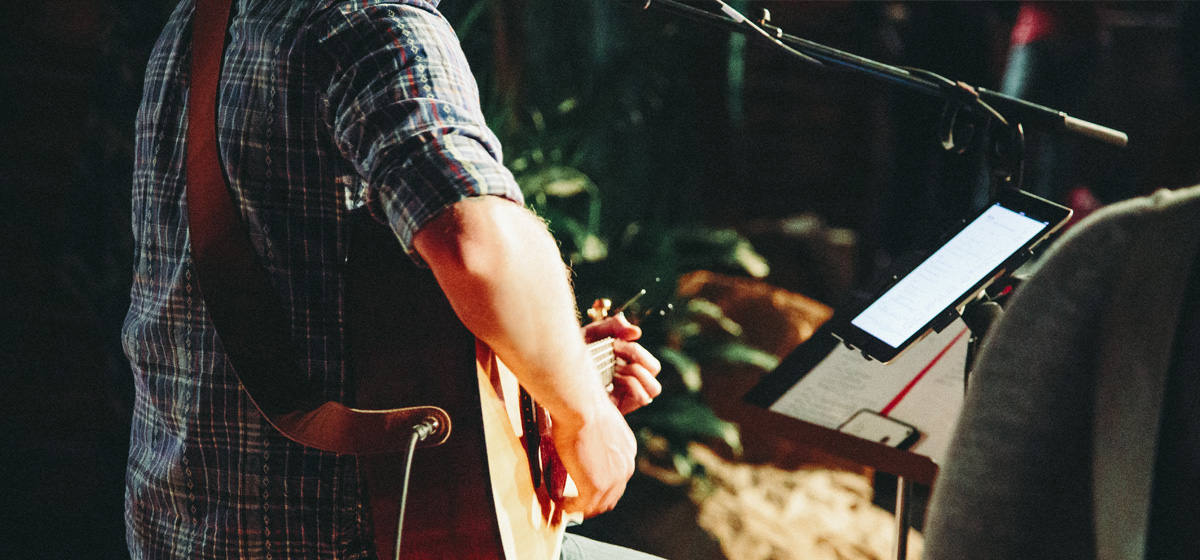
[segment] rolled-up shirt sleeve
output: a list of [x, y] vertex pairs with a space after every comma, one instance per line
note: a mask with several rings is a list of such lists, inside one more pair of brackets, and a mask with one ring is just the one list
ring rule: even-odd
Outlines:
[[390, 224], [404, 247], [415, 259], [412, 238], [426, 223], [450, 205], [471, 196], [498, 195], [523, 205], [522, 195], [510, 172], [503, 166], [500, 143], [486, 125], [480, 107], [477, 86], [452, 28], [438, 13], [420, 3], [342, 3], [322, 14], [317, 42], [327, 61], [326, 116], [339, 152], [353, 164], [364, 181], [362, 196], [374, 217]]

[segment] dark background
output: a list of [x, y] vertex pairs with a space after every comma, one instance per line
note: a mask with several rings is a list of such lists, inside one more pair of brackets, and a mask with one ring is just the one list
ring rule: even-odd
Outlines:
[[[530, 115], [572, 100], [581, 110], [548, 125], [568, 138], [555, 140], [601, 188], [606, 232], [615, 236], [630, 223], [733, 227], [752, 238], [774, 267], [768, 281], [834, 304], [897, 253], [918, 246], [978, 204], [978, 158], [942, 153], [932, 132], [942, 106], [932, 100], [838, 71], [812, 69], [714, 30], [598, 0], [499, 2], [506, 10], [473, 12], [475, 2], [447, 0], [441, 6], [453, 23], [470, 27], [462, 38], [493, 116], [506, 98], [517, 111], [508, 123], [514, 131], [529, 130]], [[0, 6], [0, 485], [0, 558], [123, 558], [122, 496], [133, 382], [118, 339], [130, 282], [129, 196], [133, 155], [133, 124], [146, 57], [174, 2], [143, 0], [45, 0]], [[1103, 203], [1200, 181], [1193, 66], [1195, 9], [1185, 2], [1105, 2], [1094, 5], [1100, 18], [1092, 47], [1096, 61], [1074, 115], [1129, 132], [1132, 141], [1124, 151], [1077, 140], [1065, 142], [1076, 163], [1060, 187], [1085, 186]], [[771, 8], [775, 24], [800, 36], [887, 62], [920, 66], [981, 87], [999, 88], [1017, 4], [1009, 2], [775, 2], [738, 2], [740, 9]], [[824, 257], [771, 224], [803, 213], [852, 235], [855, 250]], [[510, 157], [528, 139], [514, 132]]]

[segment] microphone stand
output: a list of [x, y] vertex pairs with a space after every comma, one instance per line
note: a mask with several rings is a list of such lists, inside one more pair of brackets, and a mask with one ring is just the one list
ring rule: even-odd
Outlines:
[[1063, 112], [995, 91], [952, 80], [922, 69], [889, 65], [787, 34], [781, 29], [769, 24], [769, 14], [763, 9], [763, 18], [755, 24], [719, 0], [709, 0], [712, 4], [720, 6], [721, 13], [710, 12], [676, 0], [618, 0], [623, 3], [638, 6], [643, 10], [654, 10], [690, 19], [742, 34], [811, 65], [843, 69], [884, 81], [894, 83], [946, 101], [938, 131], [944, 149], [963, 153], [977, 130], [981, 127], [989, 143], [988, 157], [992, 165], [992, 192], [1001, 187], [1020, 188], [1024, 146], [1023, 129], [1025, 125], [1055, 132], [1077, 134], [1118, 147], [1126, 146], [1129, 138], [1125, 133], [1071, 116]]
[[[763, 17], [756, 24], [720, 0], [706, 0], [711, 4], [719, 6], [721, 13], [710, 12], [675, 0], [619, 0], [624, 3], [638, 5], [644, 10], [654, 9], [740, 33], [811, 65], [844, 69], [943, 99], [945, 104], [939, 125], [939, 136], [944, 149], [961, 153], [967, 149], [976, 131], [981, 128], [989, 147], [987, 155], [992, 167], [991, 180], [992, 196], [1002, 187], [1020, 189], [1024, 147], [1023, 124], [1053, 132], [1077, 134], [1118, 147], [1126, 146], [1129, 138], [1125, 133], [1071, 116], [1063, 112], [994, 91], [951, 80], [923, 69], [892, 66], [790, 35], [769, 24], [769, 13], [763, 9]], [[909, 497], [913, 491], [913, 482], [897, 477], [895, 513], [896, 536], [894, 554], [896, 560], [906, 560], [910, 518]], [[996, 314], [981, 310], [963, 315], [985, 331]]]

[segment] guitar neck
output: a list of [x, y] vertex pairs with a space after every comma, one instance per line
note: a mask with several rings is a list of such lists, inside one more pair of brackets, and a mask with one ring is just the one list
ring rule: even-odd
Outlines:
[[614, 352], [614, 344], [615, 342], [613, 338], [605, 338], [586, 345], [591, 358], [602, 381], [602, 385], [606, 386], [611, 383], [614, 375], [617, 363], [617, 359]]

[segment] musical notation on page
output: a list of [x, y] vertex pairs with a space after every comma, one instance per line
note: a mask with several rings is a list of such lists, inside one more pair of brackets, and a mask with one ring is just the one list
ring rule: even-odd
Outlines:
[[933, 334], [920, 341], [890, 364], [866, 360], [860, 354], [840, 344], [808, 373], [769, 407], [772, 411], [834, 430], [858, 411], [865, 408], [916, 426], [921, 432], [921, 437], [910, 449], [940, 464], [962, 405], [969, 330], [959, 318], [940, 333]]

